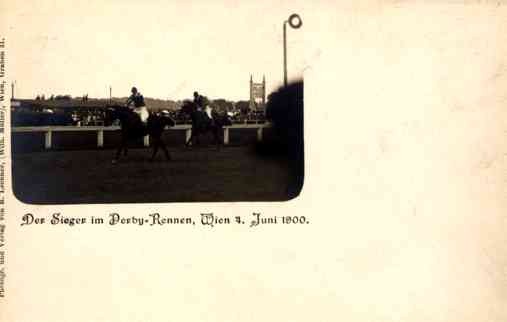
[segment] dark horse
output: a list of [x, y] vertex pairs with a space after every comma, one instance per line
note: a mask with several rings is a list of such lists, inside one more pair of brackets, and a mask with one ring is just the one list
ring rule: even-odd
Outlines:
[[117, 105], [107, 107], [106, 112], [106, 124], [111, 125], [115, 120], [119, 120], [121, 128], [121, 141], [116, 153], [115, 159], [113, 159], [113, 164], [118, 161], [122, 151], [124, 151], [125, 156], [127, 153], [127, 143], [132, 140], [144, 137], [148, 134], [153, 147], [153, 151], [151, 159], [153, 161], [160, 147], [164, 151], [167, 161], [171, 159], [170, 155], [161, 137], [166, 126], [174, 126], [175, 124], [171, 118], [167, 116], [161, 116], [150, 113], [148, 120], [146, 125], [143, 125], [138, 115], [125, 106]]
[[231, 125], [232, 123], [229, 117], [226, 113], [222, 113], [212, 112], [213, 119], [210, 119], [206, 113], [198, 109], [196, 104], [190, 101], [185, 101], [180, 109], [183, 114], [189, 115], [192, 123], [192, 130], [191, 135], [186, 144], [186, 147], [194, 143], [194, 139], [199, 144], [199, 136], [210, 132], [213, 136], [214, 141], [218, 148], [223, 141], [222, 134], [223, 136], [223, 127]]

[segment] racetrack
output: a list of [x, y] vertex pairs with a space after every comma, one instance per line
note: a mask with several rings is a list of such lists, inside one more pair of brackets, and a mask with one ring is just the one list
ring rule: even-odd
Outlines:
[[160, 151], [156, 161], [150, 162], [151, 149], [141, 148], [129, 149], [129, 155], [117, 164], [111, 162], [115, 151], [111, 149], [100, 149], [19, 153], [13, 155], [13, 189], [17, 198], [25, 203], [46, 204], [91, 203], [187, 202], [252, 201], [280, 201], [289, 199], [287, 190], [293, 181], [288, 161], [284, 158], [262, 157], [256, 154], [251, 146], [225, 147], [219, 150], [212, 147], [202, 147], [187, 149], [182, 147], [169, 149], [174, 160], [167, 162]]

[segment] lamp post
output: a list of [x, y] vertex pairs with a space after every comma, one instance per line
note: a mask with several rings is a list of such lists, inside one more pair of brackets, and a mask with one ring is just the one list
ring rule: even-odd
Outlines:
[[11, 99], [14, 99], [15, 98], [14, 94], [15, 96], [15, 89], [16, 81], [12, 81], [14, 82], [11, 82]]
[[299, 15], [297, 14], [291, 14], [288, 19], [284, 21], [283, 26], [283, 47], [284, 69], [284, 85], [286, 88], [287, 84], [287, 48], [286, 25], [289, 24], [292, 28], [297, 29], [301, 27], [302, 25], [302, 21]]

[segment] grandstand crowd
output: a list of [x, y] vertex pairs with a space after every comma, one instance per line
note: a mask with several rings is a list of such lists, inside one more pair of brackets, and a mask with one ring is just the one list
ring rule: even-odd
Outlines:
[[[72, 98], [67, 95], [52, 96], [46, 99], [43, 95], [39, 95], [34, 99], [21, 99], [13, 100], [11, 106], [11, 122], [12, 126], [53, 126], [58, 125], [62, 126], [66, 125], [81, 126], [104, 126], [105, 112], [108, 105], [112, 101], [101, 99], [88, 99], [88, 95], [85, 95], [81, 98]], [[232, 122], [238, 124], [253, 124], [266, 122], [265, 114], [262, 110], [250, 109], [244, 101], [236, 103], [221, 100], [211, 101], [212, 107], [217, 111], [228, 114]], [[176, 124], [190, 124], [191, 122], [188, 116], [181, 112], [179, 108], [183, 102], [172, 102], [171, 106], [165, 108], [160, 105], [148, 108], [151, 113], [166, 113], [174, 120]]]

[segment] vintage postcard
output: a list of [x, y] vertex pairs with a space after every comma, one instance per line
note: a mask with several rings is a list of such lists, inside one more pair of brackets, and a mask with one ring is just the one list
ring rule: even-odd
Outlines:
[[0, 322], [269, 321], [441, 321], [506, 322], [507, 318], [507, 3], [500, 1], [241, 1], [231, 0], [167, 1], [73, 0], [64, 2], [28, 0], [22, 3], [0, 1]]

